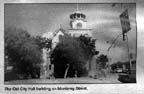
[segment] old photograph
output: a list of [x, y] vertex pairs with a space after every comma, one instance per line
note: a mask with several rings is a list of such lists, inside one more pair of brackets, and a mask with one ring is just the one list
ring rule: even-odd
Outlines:
[[137, 33], [136, 10], [136, 3], [5, 3], [4, 6], [4, 84], [70, 84], [112, 84], [133, 83], [137, 83], [136, 75], [137, 53]]

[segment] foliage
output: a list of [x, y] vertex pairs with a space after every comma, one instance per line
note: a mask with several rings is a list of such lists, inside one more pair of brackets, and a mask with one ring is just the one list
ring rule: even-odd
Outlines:
[[106, 67], [106, 65], [108, 61], [108, 57], [106, 55], [102, 54], [100, 56], [99, 55], [97, 59], [100, 69], [105, 69]]
[[74, 76], [74, 72], [77, 71], [79, 76], [85, 74], [84, 72], [86, 71], [85, 67], [86, 61], [88, 61], [93, 54], [94, 56], [95, 51], [95, 47], [96, 46], [92, 45], [91, 39], [83, 36], [77, 37], [79, 38], [75, 37], [71, 37], [70, 35], [66, 35], [60, 38], [62, 39], [60, 41], [56, 47], [53, 51], [52, 55], [51, 56], [52, 60], [52, 63], [56, 64], [55, 65], [55, 74], [56, 72], [55, 76], [58, 77], [63, 77], [64, 75], [65, 70], [67, 67], [68, 64], [70, 68], [69, 69], [69, 76]]
[[52, 40], [47, 38], [43, 38], [39, 36], [37, 36], [36, 39], [37, 44], [39, 45], [40, 49], [44, 48], [51, 49], [52, 41]]
[[[123, 65], [127, 66], [126, 67], [126, 69], [130, 69], [130, 64], [127, 60], [127, 62], [123, 62], [119, 61], [117, 62], [116, 62], [112, 64], [111, 65], [111, 69], [114, 70], [118, 68], [122, 68]], [[137, 61], [135, 61], [135, 60], [131, 62], [133, 63]]]
[[28, 74], [30, 73], [32, 76], [32, 69], [36, 66], [40, 64], [42, 60], [41, 55], [41, 49], [37, 43], [38, 43], [34, 37], [30, 36], [30, 35], [27, 31], [20, 29], [16, 28], [12, 28], [12, 27], [10, 28], [6, 28], [5, 31], [5, 56], [9, 56], [8, 57], [10, 64], [10, 65], [14, 66], [14, 70], [19, 73]]
[[82, 36], [78, 37], [78, 41], [79, 41], [82, 48], [82, 50], [83, 48], [85, 52], [84, 52], [86, 56], [85, 57], [85, 58], [90, 59], [92, 59], [90, 58], [94, 55], [97, 55], [98, 53], [99, 52], [95, 50], [95, 43], [96, 39], [91, 39], [91, 37], [87, 37], [80, 35]]

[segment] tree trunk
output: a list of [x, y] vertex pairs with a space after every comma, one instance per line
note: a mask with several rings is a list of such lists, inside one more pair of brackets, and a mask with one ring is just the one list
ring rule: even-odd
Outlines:
[[67, 64], [67, 67], [65, 71], [64, 78], [68, 77], [67, 76], [68, 71], [69, 67], [69, 64]]

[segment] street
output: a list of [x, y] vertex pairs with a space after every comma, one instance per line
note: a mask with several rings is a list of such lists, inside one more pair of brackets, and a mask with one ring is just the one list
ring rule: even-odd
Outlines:
[[103, 77], [96, 79], [86, 77], [76, 78], [70, 78], [62, 79], [64, 78], [49, 79], [32, 79], [20, 80], [6, 81], [5, 80], [5, 84], [117, 84], [121, 83], [121, 82], [117, 80], [118, 76], [118, 74], [109, 74], [111, 75], [107, 75], [107, 77], [103, 78], [105, 77]]

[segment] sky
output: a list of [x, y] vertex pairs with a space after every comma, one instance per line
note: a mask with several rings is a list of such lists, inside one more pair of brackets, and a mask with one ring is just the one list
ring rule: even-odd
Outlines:
[[[115, 6], [113, 6], [109, 3], [110, 4], [78, 4], [79, 8], [79, 11], [86, 15], [87, 25], [87, 29], [92, 29], [93, 37], [97, 39], [96, 44], [96, 49], [102, 54], [108, 54], [109, 58], [112, 58], [112, 62], [122, 61], [126, 61], [128, 60], [127, 45], [126, 41], [123, 41], [121, 36], [118, 38], [115, 44], [108, 53], [107, 49], [110, 47], [111, 43], [117, 36], [118, 35], [122, 33], [121, 25], [120, 21], [119, 16], [125, 9], [128, 9], [130, 22], [131, 24], [131, 29], [128, 33], [130, 53], [136, 54], [136, 9], [135, 4], [115, 4]], [[6, 4], [5, 7], [4, 18], [5, 16], [5, 28], [10, 26], [14, 26], [26, 30], [33, 36], [42, 35], [48, 32], [53, 32], [58, 29], [60, 28], [60, 24], [65, 30], [70, 29], [70, 25], [69, 24], [70, 20], [69, 16], [76, 11], [77, 7], [77, 4]]]

